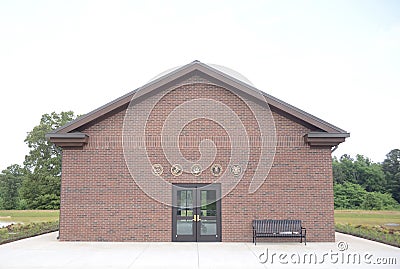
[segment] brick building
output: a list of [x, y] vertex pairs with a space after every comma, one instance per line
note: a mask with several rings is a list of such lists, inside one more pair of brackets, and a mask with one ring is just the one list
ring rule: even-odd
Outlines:
[[333, 190], [331, 151], [349, 136], [347, 132], [265, 93], [258, 90], [242, 75], [225, 67], [204, 64], [196, 61], [160, 75], [145, 85], [79, 118], [47, 135], [49, 140], [62, 147], [62, 174], [60, 228], [60, 240], [67, 241], [216, 241], [235, 242], [252, 240], [251, 220], [256, 219], [300, 219], [307, 230], [308, 241], [334, 241]]

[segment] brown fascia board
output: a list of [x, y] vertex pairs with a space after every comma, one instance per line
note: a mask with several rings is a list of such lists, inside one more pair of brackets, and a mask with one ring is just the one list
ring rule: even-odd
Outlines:
[[70, 132], [108, 113], [124, 105], [125, 105], [131, 101], [132, 97], [138, 89], [130, 92], [92, 111], [66, 124], [56, 129], [48, 134], [53, 134], [60, 133], [58, 134], [66, 133]]
[[[199, 70], [217, 79], [254, 97], [258, 99], [262, 96], [266, 99], [261, 101], [267, 101], [268, 105], [271, 105], [306, 122], [319, 128], [329, 133], [347, 133], [347, 132], [325, 121], [291, 105], [260, 90], [250, 85], [230, 76], [227, 74], [214, 68], [200, 62], [195, 63], [200, 67]], [[210, 70], [215, 74], [210, 74], [209, 70]]]
[[289, 104], [266, 93], [262, 93], [267, 100], [268, 104], [277, 108], [300, 119], [325, 131], [328, 133], [347, 133], [346, 131], [327, 122], [323, 120]]
[[256, 88], [212, 67], [198, 61], [194, 61], [152, 81], [137, 89], [101, 107], [51, 132], [52, 133], [67, 133], [73, 131], [86, 124], [122, 106], [130, 103], [133, 97], [136, 99], [147, 94], [152, 91], [179, 78], [197, 70], [207, 75], [212, 77], [221, 82], [248, 94], [258, 99], [265, 98], [263, 101], [267, 101], [268, 104], [296, 117], [305, 122], [315, 126], [328, 133], [347, 133], [347, 132], [312, 115], [261, 91]]
[[61, 147], [81, 147], [88, 142], [88, 140], [89, 136], [83, 133], [77, 132], [73, 132], [75, 133], [58, 134], [54, 133], [50, 133], [46, 134], [46, 138], [51, 142]]
[[[266, 100], [268, 104], [273, 106], [304, 121], [313, 125], [329, 133], [331, 132], [336, 133], [345, 133], [347, 132], [325, 121], [291, 105], [262, 91], [258, 89], [251, 85], [249, 85], [220, 71], [202, 63], [198, 63], [209, 70], [210, 68], [213, 72], [218, 73], [220, 80], [259, 99], [261, 94]], [[236, 85], [232, 85], [229, 81], [234, 81]]]
[[345, 141], [346, 138], [350, 136], [350, 134], [348, 133], [335, 133], [315, 132], [310, 132], [304, 136], [305, 140], [305, 142], [309, 144], [311, 146], [330, 146], [328, 147], [336, 146]]

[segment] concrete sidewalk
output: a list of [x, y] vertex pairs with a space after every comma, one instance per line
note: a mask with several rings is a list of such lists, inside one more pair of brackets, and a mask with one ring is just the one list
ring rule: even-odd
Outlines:
[[[19, 241], [0, 246], [0, 268], [8, 269], [15, 268], [97, 268], [122, 268], [126, 269], [139, 268], [288, 268], [400, 268], [400, 249], [382, 244], [342, 234], [336, 233], [336, 243], [309, 243], [305, 246], [299, 243], [258, 243], [256, 247], [251, 243], [116, 243], [94, 242], [60, 242], [56, 239], [57, 233], [52, 233]], [[392, 262], [397, 264], [388, 265], [376, 264], [380, 262]], [[356, 257], [356, 264], [352, 263], [354, 257]], [[350, 256], [350, 265], [346, 260]], [[394, 258], [390, 260], [381, 258]]]

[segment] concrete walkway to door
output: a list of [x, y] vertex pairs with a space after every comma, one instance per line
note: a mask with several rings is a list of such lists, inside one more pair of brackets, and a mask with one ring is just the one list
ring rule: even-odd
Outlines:
[[[51, 269], [62, 268], [122, 268], [126, 269], [141, 268], [293, 268], [400, 268], [400, 249], [382, 244], [342, 234], [336, 233], [336, 243], [309, 243], [305, 246], [299, 243], [258, 243], [256, 247], [251, 243], [118, 243], [96, 242], [60, 242], [56, 239], [57, 233], [52, 233], [19, 241], [0, 246], [0, 268], [8, 269], [17, 268], [47, 268]], [[350, 257], [350, 263], [346, 262], [346, 257]], [[352, 263], [354, 256], [356, 264]], [[357, 258], [360, 257], [359, 264]]]

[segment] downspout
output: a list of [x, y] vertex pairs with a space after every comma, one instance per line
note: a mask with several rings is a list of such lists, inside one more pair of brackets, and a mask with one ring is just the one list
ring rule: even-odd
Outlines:
[[331, 151], [332, 154], [338, 147], [338, 145], [334, 146], [334, 147]]

